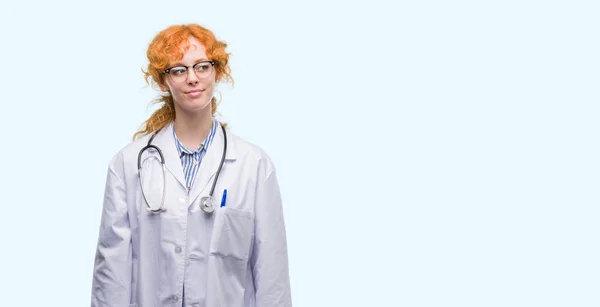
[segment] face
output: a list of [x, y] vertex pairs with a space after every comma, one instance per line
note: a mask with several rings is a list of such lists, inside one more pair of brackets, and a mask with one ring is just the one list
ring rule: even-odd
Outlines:
[[[205, 46], [193, 37], [188, 40], [189, 46], [187, 50], [184, 49], [183, 59], [172, 63], [167, 67], [172, 68], [168, 73], [163, 76], [163, 82], [160, 86], [162, 91], [169, 91], [174, 99], [175, 103], [176, 111], [181, 111], [194, 113], [200, 111], [210, 108], [210, 101], [213, 95], [216, 71], [212, 65], [207, 63], [196, 65], [196, 68], [191, 67], [198, 63], [209, 60], [206, 54]], [[182, 69], [174, 66], [188, 66], [187, 71]], [[210, 69], [210, 74], [205, 73]]]

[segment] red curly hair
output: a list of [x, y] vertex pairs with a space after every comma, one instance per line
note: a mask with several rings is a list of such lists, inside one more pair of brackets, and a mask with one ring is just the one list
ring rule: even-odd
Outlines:
[[[142, 70], [145, 76], [145, 81], [150, 85], [164, 85], [164, 76], [163, 71], [168, 68], [168, 65], [183, 58], [184, 52], [189, 47], [188, 40], [190, 37], [194, 37], [205, 46], [208, 58], [216, 62], [215, 68], [216, 70], [215, 81], [220, 83], [223, 79], [233, 84], [229, 64], [229, 58], [230, 54], [226, 52], [227, 43], [217, 40], [213, 32], [197, 24], [187, 24], [185, 25], [176, 25], [168, 27], [156, 35], [149, 45], [147, 52], [147, 56], [149, 63], [146, 70]], [[161, 129], [175, 119], [175, 115], [174, 100], [170, 93], [168, 93], [157, 98], [154, 102], [163, 106], [157, 110], [145, 122], [141, 129], [134, 134], [133, 139], [137, 137], [155, 132]], [[211, 99], [212, 114], [215, 115], [217, 103], [215, 98]]]

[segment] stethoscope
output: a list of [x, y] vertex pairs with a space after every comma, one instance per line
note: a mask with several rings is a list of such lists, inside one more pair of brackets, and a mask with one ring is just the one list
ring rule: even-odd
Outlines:
[[[146, 211], [148, 212], [157, 213], [167, 211], [164, 207], [166, 188], [166, 177], [165, 162], [163, 154], [159, 147], [151, 144], [151, 143], [158, 132], [157, 130], [150, 138], [146, 146], [141, 149], [138, 155], [138, 176], [143, 197], [147, 205]], [[141, 168], [141, 158], [144, 151], [150, 149], [150, 148], [155, 149], [158, 153], [160, 157], [159, 161], [160, 161], [162, 167], [163, 183], [163, 191], [160, 207], [156, 210], [151, 208], [144, 192], [142, 181]], [[211, 214], [215, 209], [212, 199], [212, 196], [221, 170], [225, 159], [227, 148], [227, 139], [225, 127], [221, 126], [223, 132], [224, 144], [221, 161], [211, 188], [209, 195], [205, 196], [200, 199], [200, 208], [207, 214]], [[158, 159], [155, 155], [151, 157]]]

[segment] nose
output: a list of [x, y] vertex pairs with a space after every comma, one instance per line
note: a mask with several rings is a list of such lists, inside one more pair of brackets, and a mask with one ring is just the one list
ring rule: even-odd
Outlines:
[[199, 78], [198, 78], [194, 69], [188, 69], [188, 73], [187, 80], [188, 84], [193, 85], [191, 84], [196, 84], [199, 82]]

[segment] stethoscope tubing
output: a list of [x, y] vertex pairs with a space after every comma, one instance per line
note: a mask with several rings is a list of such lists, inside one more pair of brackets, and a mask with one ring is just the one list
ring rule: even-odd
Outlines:
[[[166, 191], [166, 172], [164, 155], [159, 147], [151, 144], [151, 143], [158, 132], [157, 130], [150, 138], [146, 146], [141, 149], [138, 154], [138, 176], [140, 184], [140, 187], [142, 194], [147, 206], [146, 211], [154, 213], [163, 212], [167, 210], [164, 206]], [[159, 209], [153, 209], [151, 208], [144, 192], [142, 181], [141, 168], [142, 168], [141, 159], [143, 152], [149, 149], [153, 149], [157, 151], [160, 157], [159, 161], [161, 163], [163, 179], [163, 189], [161, 202]], [[224, 144], [222, 157], [211, 188], [208, 198], [200, 206], [205, 213], [210, 214], [214, 209], [211, 201], [216, 185], [219, 176], [223, 166], [227, 150], [227, 136], [225, 127], [221, 124], [224, 140]], [[210, 206], [207, 208], [205, 203], [210, 203]]]

